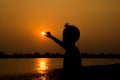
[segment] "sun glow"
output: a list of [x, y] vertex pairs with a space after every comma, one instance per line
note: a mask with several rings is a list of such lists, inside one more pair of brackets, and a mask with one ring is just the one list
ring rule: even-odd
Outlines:
[[46, 33], [45, 32], [41, 32], [42, 35], [44, 36]]

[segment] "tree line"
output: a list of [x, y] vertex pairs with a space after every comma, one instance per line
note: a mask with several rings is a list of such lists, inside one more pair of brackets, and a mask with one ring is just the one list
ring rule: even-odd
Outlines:
[[[1, 51], [0, 52], [0, 58], [62, 58], [65, 56], [63, 54], [59, 53], [51, 53], [47, 52], [43, 54], [39, 53], [41, 52], [29, 53], [16, 53], [9, 55], [11, 54], [7, 54]], [[104, 53], [101, 53], [97, 54], [84, 52], [85, 53], [81, 53], [81, 58], [120, 58], [120, 54]]]

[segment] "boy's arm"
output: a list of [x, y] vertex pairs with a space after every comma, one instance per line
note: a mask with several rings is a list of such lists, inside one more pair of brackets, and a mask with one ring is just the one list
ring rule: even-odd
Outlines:
[[52, 36], [50, 32], [46, 32], [46, 37], [50, 38], [51, 39], [61, 46], [61, 47], [65, 48], [64, 44], [63, 43], [63, 42], [56, 38], [57, 37]]

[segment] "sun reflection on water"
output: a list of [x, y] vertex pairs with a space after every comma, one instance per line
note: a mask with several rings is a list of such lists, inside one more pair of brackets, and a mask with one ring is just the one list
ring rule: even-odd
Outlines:
[[34, 80], [48, 80], [48, 75], [47, 75], [49, 68], [48, 63], [49, 65], [49, 61], [50, 62], [48, 58], [39, 58], [35, 59], [35, 67], [34, 68], [35, 72], [40, 73], [40, 76]]
[[39, 70], [48, 70], [48, 67], [46, 62], [44, 61], [40, 61], [39, 64]]
[[47, 73], [49, 69], [48, 65], [49, 59], [45, 58], [41, 58], [43, 59], [37, 59], [36, 69], [38, 73]]

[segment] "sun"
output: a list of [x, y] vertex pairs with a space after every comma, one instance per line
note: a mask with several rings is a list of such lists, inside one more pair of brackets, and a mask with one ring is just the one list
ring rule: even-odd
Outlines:
[[46, 33], [44, 31], [40, 33], [43, 35], [43, 37]]

